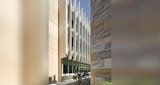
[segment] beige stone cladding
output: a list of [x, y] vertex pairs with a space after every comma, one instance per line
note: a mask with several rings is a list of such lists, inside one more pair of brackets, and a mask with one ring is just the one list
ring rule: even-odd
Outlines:
[[49, 39], [49, 77], [54, 77], [52, 76], [56, 75], [56, 80], [58, 80], [58, 0], [49, 0], [49, 33], [48, 31], [49, 37], [48, 35]]

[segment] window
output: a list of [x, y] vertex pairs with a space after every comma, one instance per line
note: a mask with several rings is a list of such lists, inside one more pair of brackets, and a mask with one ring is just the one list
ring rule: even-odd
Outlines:
[[84, 37], [85, 34], [85, 27], [83, 25], [83, 39], [85, 36]]
[[82, 22], [80, 22], [80, 36], [82, 32]]
[[68, 73], [68, 65], [63, 65], [63, 73]]
[[73, 66], [73, 72], [76, 73], [76, 68], [77, 67]]
[[73, 27], [73, 19], [72, 21], [72, 29]]
[[69, 65], [69, 73], [72, 73], [72, 65]]
[[78, 53], [78, 40], [76, 40], [76, 49]]
[[72, 13], [72, 30], [74, 26], [74, 16], [75, 16], [73, 12]]
[[76, 21], [77, 19], [76, 28], [76, 32], [78, 32], [79, 25], [79, 21], [77, 17]]
[[72, 51], [74, 48], [74, 40], [72, 36]]
[[77, 73], [79, 71], [79, 67], [77, 65]]

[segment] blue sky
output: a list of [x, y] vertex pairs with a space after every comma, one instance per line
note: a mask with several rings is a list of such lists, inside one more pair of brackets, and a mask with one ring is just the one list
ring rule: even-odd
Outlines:
[[90, 0], [81, 0], [77, 0], [77, 3], [80, 1], [81, 7], [83, 7], [83, 9], [89, 19], [89, 21], [91, 21], [90, 12]]

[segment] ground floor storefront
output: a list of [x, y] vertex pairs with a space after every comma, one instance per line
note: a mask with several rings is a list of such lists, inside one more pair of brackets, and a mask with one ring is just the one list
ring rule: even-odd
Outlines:
[[62, 81], [65, 80], [69, 79], [73, 79], [73, 76], [77, 75], [77, 73], [81, 73], [83, 76], [83, 74], [85, 71], [90, 72], [90, 66], [91, 65], [80, 62], [67, 59], [69, 58], [66, 58], [62, 59]]

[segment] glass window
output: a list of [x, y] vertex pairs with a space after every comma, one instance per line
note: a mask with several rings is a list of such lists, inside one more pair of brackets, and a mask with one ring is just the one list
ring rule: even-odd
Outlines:
[[76, 40], [76, 49], [78, 53], [78, 40]]
[[76, 68], [77, 67], [73, 66], [73, 72], [76, 73]]
[[69, 73], [72, 73], [72, 65], [69, 65]]
[[68, 73], [68, 65], [63, 65], [63, 73]]
[[77, 18], [76, 28], [76, 32], [78, 32], [79, 24], [79, 19]]
[[72, 51], [74, 48], [74, 40], [72, 36]]
[[80, 36], [82, 32], [82, 23], [80, 21]]
[[74, 24], [72, 19], [72, 21], [72, 29], [74, 26], [73, 27]]
[[77, 73], [79, 71], [79, 67], [77, 65]]

